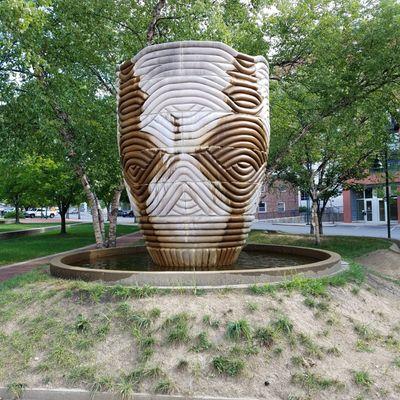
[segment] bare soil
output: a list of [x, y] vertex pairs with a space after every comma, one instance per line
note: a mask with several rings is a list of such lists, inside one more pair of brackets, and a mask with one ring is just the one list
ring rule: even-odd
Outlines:
[[[153, 320], [151, 333], [155, 340], [154, 353], [145, 364], [150, 367], [158, 366], [171, 383], [171, 392], [181, 394], [244, 397], [273, 400], [328, 399], [334, 400], [353, 399], [382, 399], [399, 400], [400, 393], [400, 285], [369, 273], [366, 281], [361, 287], [350, 285], [340, 288], [330, 288], [327, 296], [312, 298], [316, 305], [305, 305], [306, 297], [298, 292], [289, 292], [283, 289], [271, 295], [258, 296], [245, 291], [218, 291], [197, 295], [180, 293], [159, 294], [146, 298], [125, 300], [131, 309], [138, 313], [149, 313], [157, 307], [161, 314]], [[15, 303], [3, 307], [4, 314], [0, 332], [4, 339], [0, 351], [0, 386], [20, 382], [32, 387], [92, 387], [93, 379], [82, 375], [72, 380], [71, 375], [77, 366], [88, 366], [95, 370], [96, 381], [106, 377], [116, 381], [142, 364], [139, 358], [141, 351], [128, 322], [115, 317], [119, 304], [114, 301], [95, 302], [73, 296], [65, 296], [69, 283], [54, 280], [38, 283], [30, 288], [14, 289], [23, 297], [30, 290], [43, 294], [51, 292], [55, 294], [30, 301], [27, 307], [14, 310]], [[277, 334], [272, 345], [266, 348], [253, 341], [257, 354], [253, 354], [245, 340], [233, 341], [226, 336], [228, 322], [246, 319], [252, 330], [269, 325], [282, 315], [294, 324], [291, 335]], [[110, 329], [105, 336], [84, 349], [76, 350], [68, 341], [81, 339], [76, 332], [72, 335], [71, 330], [80, 314], [94, 327], [103, 316], [110, 320]], [[164, 325], [167, 318], [180, 313], [189, 313], [189, 341], [176, 344], [168, 342]], [[243, 372], [236, 376], [221, 375], [213, 368], [212, 361], [218, 354], [241, 359], [245, 364]], [[63, 360], [59, 360], [60, 366], [46, 369], [42, 366], [56, 350], [57, 342], [53, 339], [60, 334], [59, 345], [66, 345], [64, 351], [72, 349], [77, 358], [73, 365], [63, 365]], [[43, 316], [57, 322], [56, 326], [41, 334], [27, 327], [27, 323]], [[207, 332], [212, 348], [196, 353], [191, 349], [199, 332]], [[144, 379], [134, 390], [153, 392], [158, 379]], [[370, 385], [355, 383], [355, 373], [360, 371], [368, 373]], [[13, 341], [29, 339], [30, 335], [37, 335], [32, 349]], [[216, 329], [203, 323], [205, 314], [220, 322]], [[315, 378], [336, 380], [336, 384], [315, 384]], [[294, 378], [297, 374], [307, 377], [303, 384]], [[308, 346], [300, 340], [301, 334], [312, 344]], [[183, 360], [185, 368], [178, 368], [178, 363]], [[4, 317], [14, 309], [12, 318]], [[117, 382], [113, 390], [121, 390]]]
[[390, 250], [378, 250], [358, 258], [357, 261], [361, 264], [369, 268], [374, 271], [387, 276], [394, 279], [400, 279], [400, 253]]

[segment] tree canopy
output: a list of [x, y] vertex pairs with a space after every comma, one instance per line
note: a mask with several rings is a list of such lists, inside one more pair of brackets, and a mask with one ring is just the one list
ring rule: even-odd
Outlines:
[[28, 139], [36, 155], [54, 154], [54, 148], [80, 180], [95, 221], [96, 240], [99, 246], [106, 242], [98, 199], [116, 205], [122, 190], [122, 177], [116, 140], [116, 112], [115, 66], [119, 63], [130, 58], [146, 45], [178, 40], [215, 40], [224, 42], [241, 52], [265, 56], [270, 62], [271, 145], [269, 167], [270, 175], [282, 176], [320, 200], [332, 196], [349, 176], [357, 176], [363, 172], [372, 154], [384, 141], [386, 117], [398, 108], [400, 73], [400, 4], [394, 0], [367, 2], [359, 0], [300, 0], [295, 2], [263, 0], [198, 0], [187, 2], [176, 0], [152, 0], [140, 2], [128, 0], [89, 0], [82, 2], [63, 0], [3, 0], [0, 4], [0, 100], [2, 124], [0, 143], [8, 143], [2, 150], [2, 158], [10, 160], [18, 155]]

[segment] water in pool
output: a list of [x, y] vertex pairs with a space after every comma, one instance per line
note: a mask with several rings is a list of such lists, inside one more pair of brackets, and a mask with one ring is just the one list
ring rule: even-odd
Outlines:
[[[226, 266], [221, 266], [217, 268], [195, 268], [197, 270], [209, 271], [212, 270], [241, 270], [261, 268], [272, 268], [288, 266], [293, 266], [310, 263], [317, 261], [316, 259], [298, 255], [275, 253], [267, 253], [256, 251], [243, 250], [240, 255], [237, 261], [234, 265]], [[147, 252], [145, 251], [135, 254], [125, 254], [110, 256], [95, 260], [90, 261], [86, 260], [79, 262], [74, 262], [75, 266], [87, 268], [111, 270], [142, 271], [163, 271], [166, 267], [159, 267], [153, 262]], [[168, 271], [176, 270], [177, 271], [189, 271], [194, 270], [194, 268], [174, 267], [169, 267]]]

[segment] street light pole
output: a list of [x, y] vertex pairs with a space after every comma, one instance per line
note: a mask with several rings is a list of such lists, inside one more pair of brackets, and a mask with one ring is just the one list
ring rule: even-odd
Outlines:
[[388, 162], [388, 150], [387, 145], [385, 149], [384, 160], [385, 180], [386, 200], [386, 209], [387, 229], [387, 236], [390, 240], [391, 236], [391, 231], [390, 210], [390, 196], [389, 183]]

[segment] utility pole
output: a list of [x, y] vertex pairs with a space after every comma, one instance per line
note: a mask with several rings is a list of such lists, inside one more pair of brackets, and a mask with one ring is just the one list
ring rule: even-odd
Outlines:
[[391, 236], [391, 231], [390, 210], [390, 193], [389, 182], [388, 161], [388, 147], [386, 143], [386, 145], [384, 157], [384, 162], [385, 180], [386, 200], [386, 209], [387, 229], [387, 236], [390, 240]]
[[390, 116], [389, 129], [389, 135], [386, 141], [385, 145], [384, 162], [385, 178], [386, 200], [386, 208], [387, 230], [387, 237], [391, 239], [391, 230], [390, 209], [390, 197], [389, 174], [388, 167], [389, 147], [389, 143], [392, 143], [394, 134], [399, 133], [399, 124], [393, 116]]

